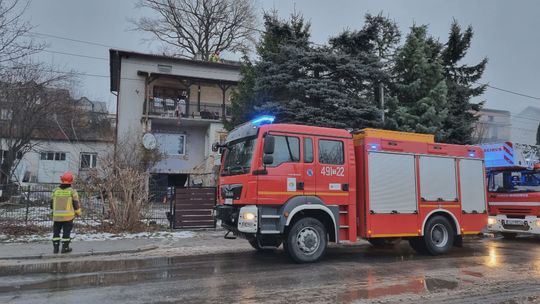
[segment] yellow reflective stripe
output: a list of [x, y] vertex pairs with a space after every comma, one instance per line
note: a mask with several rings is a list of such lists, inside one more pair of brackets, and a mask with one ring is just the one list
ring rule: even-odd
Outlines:
[[56, 210], [54, 211], [53, 212], [53, 216], [65, 216], [74, 215], [74, 211], [68, 210]]
[[62, 197], [68, 197], [72, 196], [72, 191], [68, 190], [56, 190], [54, 193], [55, 196]]
[[53, 237], [52, 240], [54, 241], [58, 241], [62, 239], [59, 237]]
[[467, 235], [475, 234], [479, 234], [482, 232], [480, 231], [463, 231], [462, 234]]
[[372, 234], [368, 236], [372, 238], [385, 237], [405, 237], [418, 236], [418, 234], [410, 233], [403, 233], [399, 234]]

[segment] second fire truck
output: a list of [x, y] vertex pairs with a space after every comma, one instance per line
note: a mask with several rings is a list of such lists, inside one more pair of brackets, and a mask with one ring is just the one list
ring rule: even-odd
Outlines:
[[219, 198], [216, 215], [222, 222], [222, 226], [236, 235], [247, 239], [254, 248], [261, 250], [279, 247], [282, 243], [284, 249], [294, 261], [301, 263], [317, 261], [324, 255], [328, 242], [356, 242], [360, 237], [377, 245], [405, 238], [416, 251], [436, 255], [445, 253], [453, 246], [460, 246], [463, 235], [478, 234], [487, 223], [483, 153], [480, 147], [435, 143], [432, 135], [368, 129], [357, 132], [350, 132], [346, 130], [291, 124], [271, 124], [273, 117], [261, 117], [238, 127], [229, 134], [224, 145], [218, 192]]
[[517, 234], [540, 235], [540, 147], [536, 146], [509, 142], [486, 144], [482, 146], [485, 156], [488, 181], [488, 200], [489, 210], [488, 231], [500, 233], [506, 238], [515, 238]]

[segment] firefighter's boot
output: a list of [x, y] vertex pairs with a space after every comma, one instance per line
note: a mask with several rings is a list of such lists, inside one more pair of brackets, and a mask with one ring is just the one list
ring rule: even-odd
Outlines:
[[65, 241], [63, 242], [62, 243], [62, 248], [61, 253], [68, 253], [72, 251], [72, 248], [69, 247], [69, 243], [71, 243], [69, 241]]
[[53, 252], [54, 254], [58, 254], [59, 253], [60, 241], [53, 241]]

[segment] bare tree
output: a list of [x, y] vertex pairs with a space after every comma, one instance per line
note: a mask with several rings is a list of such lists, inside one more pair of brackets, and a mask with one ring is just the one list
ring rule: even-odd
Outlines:
[[100, 166], [88, 172], [87, 177], [78, 181], [78, 187], [86, 193], [96, 193], [100, 200], [107, 203], [107, 213], [106, 218], [110, 225], [110, 229], [117, 231], [134, 231], [143, 227], [142, 221], [151, 201], [148, 190], [148, 183], [150, 176], [148, 169], [161, 159], [161, 154], [156, 150], [148, 151], [142, 147], [140, 136], [126, 136], [117, 142], [116, 149], [99, 158]]
[[70, 75], [54, 73], [48, 73], [41, 64], [28, 63], [15, 65], [10, 68], [3, 69], [0, 82], [0, 149], [4, 151], [4, 156], [0, 168], [0, 184], [9, 182], [18, 163], [24, 154], [32, 150], [36, 144], [31, 140], [37, 137], [46, 137], [52, 130], [59, 130], [55, 127], [58, 123], [59, 117], [72, 113], [69, 92], [63, 89]]
[[8, 62], [12, 62], [36, 53], [42, 50], [45, 46], [45, 44], [38, 42], [32, 38], [30, 32], [34, 27], [28, 22], [24, 20], [23, 16], [29, 5], [29, 0], [0, 0], [0, 64]]
[[133, 22], [137, 30], [149, 33], [157, 39], [173, 49], [173, 55], [194, 58], [198, 56], [203, 60], [209, 60], [211, 55], [216, 52], [227, 51], [235, 52], [247, 50], [254, 41], [254, 29], [256, 18], [253, 0], [140, 0], [136, 7], [150, 9], [157, 17], [143, 17]]

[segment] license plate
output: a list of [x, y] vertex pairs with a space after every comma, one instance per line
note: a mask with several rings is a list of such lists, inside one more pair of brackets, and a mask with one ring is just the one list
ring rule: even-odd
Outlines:
[[524, 221], [520, 220], [511, 219], [507, 219], [506, 221], [505, 219], [505, 224], [508, 225], [522, 226], [524, 225]]
[[232, 205], [233, 203], [233, 199], [231, 198], [226, 198], [224, 202], [224, 204], [228, 205]]

